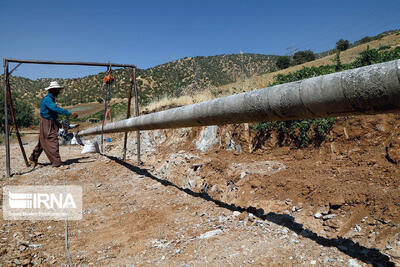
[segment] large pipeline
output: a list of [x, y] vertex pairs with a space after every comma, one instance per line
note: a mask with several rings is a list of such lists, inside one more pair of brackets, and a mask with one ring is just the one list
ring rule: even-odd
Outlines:
[[[190, 105], [119, 121], [108, 124], [103, 128], [105, 133], [187, 127], [263, 121], [298, 120], [298, 119], [367, 114], [387, 113], [400, 111], [400, 60], [388, 62], [321, 76], [295, 82], [270, 87]], [[98, 126], [78, 132], [80, 136], [98, 134], [102, 133], [102, 127]]]

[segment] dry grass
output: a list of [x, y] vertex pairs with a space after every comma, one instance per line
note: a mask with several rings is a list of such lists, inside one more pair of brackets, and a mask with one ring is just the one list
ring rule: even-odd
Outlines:
[[[267, 87], [270, 84], [275, 81], [276, 74], [285, 74], [299, 70], [305, 67], [315, 66], [316, 67], [324, 65], [334, 64], [335, 58], [335, 54], [334, 54], [316, 60], [299, 65], [293, 66], [286, 69], [274, 72], [252, 77], [248, 79], [240, 80], [236, 82], [211, 89], [204, 89], [200, 94], [192, 96], [187, 95], [175, 98], [164, 97], [151, 103], [144, 108], [145, 112], [148, 113], [165, 109], [175, 107], [191, 104], [213, 99], [219, 97], [253, 90]], [[348, 63], [355, 59], [362, 51], [366, 50], [368, 46], [371, 48], [378, 48], [382, 46], [389, 46], [393, 47], [400, 45], [400, 34], [395, 33], [384, 37], [382, 39], [376, 40], [354, 47], [342, 52], [340, 56], [342, 63]]]
[[176, 107], [192, 104], [214, 99], [215, 97], [212, 92], [207, 90], [203, 90], [202, 92], [196, 95], [186, 95], [175, 98], [173, 98], [165, 96], [157, 100], [155, 100], [141, 109], [143, 110], [147, 113], [166, 109]]

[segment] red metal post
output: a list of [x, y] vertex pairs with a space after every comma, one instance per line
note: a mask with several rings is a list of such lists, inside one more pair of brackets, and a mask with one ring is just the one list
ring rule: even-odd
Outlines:
[[10, 177], [11, 175], [10, 162], [10, 153], [9, 134], [8, 113], [8, 109], [7, 98], [8, 94], [7, 87], [9, 77], [8, 76], [8, 61], [4, 59], [4, 114], [5, 136], [5, 140], [6, 160], [6, 177]]
[[[130, 110], [132, 94], [132, 88], [134, 87], [134, 83], [135, 77], [134, 79], [135, 73], [135, 68], [132, 68], [131, 86], [130, 87], [128, 92], [128, 96], [127, 113], [127, 119], [130, 118]], [[126, 153], [127, 143], [128, 132], [125, 132], [124, 137], [123, 154], [123, 159], [125, 162], [126, 157]]]
[[[138, 92], [136, 80], [136, 68], [134, 68], [133, 71], [134, 88], [135, 92], [135, 109], [136, 117], [140, 116], [139, 115], [139, 111], [138, 96]], [[139, 167], [142, 163], [140, 157], [140, 131], [137, 131], [137, 159], [138, 165]]]
[[7, 99], [10, 106], [10, 111], [13, 122], [15, 128], [18, 141], [26, 166], [29, 167], [30, 165], [27, 159], [27, 158], [22, 142], [21, 137], [19, 132], [17, 123], [14, 110], [11, 93], [9, 81], [7, 81]]

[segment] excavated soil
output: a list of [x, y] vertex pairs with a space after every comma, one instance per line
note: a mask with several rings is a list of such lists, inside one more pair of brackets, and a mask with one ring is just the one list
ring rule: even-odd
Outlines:
[[[83, 220], [69, 222], [69, 247], [74, 264], [78, 266], [249, 266], [400, 266], [400, 114], [383, 115], [340, 118], [322, 145], [299, 149], [291, 144], [280, 146], [275, 135], [260, 141], [249, 125], [232, 125], [215, 128], [217, 135], [208, 139], [212, 143], [201, 152], [198, 148], [204, 135], [205, 128], [166, 130], [142, 133], [142, 165], [136, 166], [135, 134], [130, 135], [127, 162], [120, 161], [123, 134], [109, 135], [112, 143], [105, 143], [105, 155], [80, 153], [81, 147], [61, 146], [61, 154], [67, 165], [65, 170], [53, 169], [44, 155], [40, 159], [40, 165], [33, 169], [25, 167], [16, 142], [11, 143], [12, 178], [5, 178], [5, 149], [1, 147], [1, 185], [64, 185], [64, 178], [67, 184], [83, 186]], [[51, 266], [68, 265], [64, 242], [65, 221], [7, 221], [0, 217], [0, 266], [34, 265]], [[24, 138], [25, 147], [29, 155], [36, 142], [36, 136], [27, 134]]]

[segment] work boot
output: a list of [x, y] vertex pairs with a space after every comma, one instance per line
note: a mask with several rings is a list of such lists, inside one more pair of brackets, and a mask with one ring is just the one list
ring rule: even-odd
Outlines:
[[61, 170], [65, 170], [71, 168], [67, 165], [59, 165], [57, 166], [52, 166], [53, 168]]
[[38, 163], [38, 162], [31, 159], [29, 159], [28, 162], [30, 165], [33, 165], [33, 167], [36, 167]]

